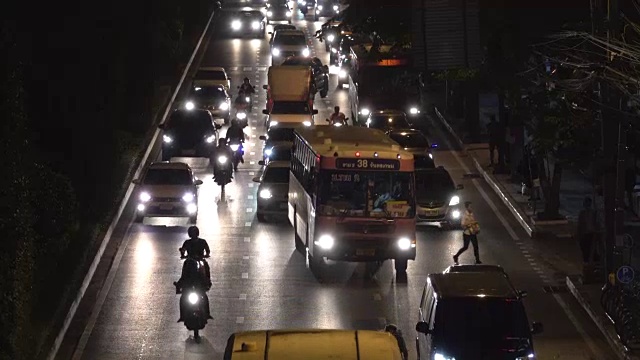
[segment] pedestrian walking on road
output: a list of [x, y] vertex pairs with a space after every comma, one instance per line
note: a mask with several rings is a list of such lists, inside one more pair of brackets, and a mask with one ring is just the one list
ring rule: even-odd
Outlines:
[[474, 255], [476, 260], [476, 264], [483, 264], [480, 260], [478, 243], [477, 239], [477, 235], [480, 230], [479, 224], [475, 218], [473, 212], [471, 208], [471, 202], [467, 201], [465, 204], [465, 212], [461, 221], [461, 223], [463, 230], [463, 246], [453, 257], [454, 262], [457, 266], [459, 256], [468, 249], [470, 242], [473, 246]]

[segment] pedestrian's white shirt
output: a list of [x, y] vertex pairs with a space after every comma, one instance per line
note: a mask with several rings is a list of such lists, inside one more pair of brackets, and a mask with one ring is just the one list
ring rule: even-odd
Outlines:
[[461, 224], [464, 230], [464, 234], [469, 235], [471, 235], [471, 230], [470, 232], [469, 228], [472, 224], [477, 223], [473, 213], [469, 210], [465, 210], [461, 222]]

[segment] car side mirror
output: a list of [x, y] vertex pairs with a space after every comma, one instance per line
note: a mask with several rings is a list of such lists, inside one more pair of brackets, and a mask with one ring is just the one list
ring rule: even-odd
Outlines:
[[464, 185], [460, 184], [459, 183], [456, 187], [457, 190], [462, 190], [464, 189]]
[[263, 89], [267, 90], [268, 89], [268, 85], [263, 85]]
[[272, 32], [268, 32], [269, 35], [272, 35], [274, 33]]
[[266, 141], [267, 139], [265, 135], [260, 135], [259, 138], [261, 140]]
[[519, 291], [517, 292], [519, 296], [519, 297], [523, 298], [528, 296], [528, 292], [526, 291]]
[[222, 125], [217, 123], [214, 124], [214, 125], [217, 130], [221, 129], [222, 127]]
[[165, 127], [165, 123], [162, 123], [158, 125], [159, 130], [160, 129], [163, 129], [164, 131]]
[[537, 322], [533, 322], [531, 328], [531, 333], [535, 335], [535, 334], [539, 334], [543, 332], [544, 332], [544, 327], [542, 323]]
[[256, 89], [256, 86], [254, 85], [253, 84], [253, 88]]
[[429, 334], [430, 332], [428, 323], [426, 322], [421, 321], [416, 324], [416, 331], [423, 334]]
[[193, 183], [197, 186], [202, 185], [203, 183], [203, 181], [199, 179], [197, 180]]
[[269, 111], [267, 109], [263, 109], [262, 112], [263, 114], [268, 115], [269, 115]]
[[318, 110], [317, 109], [313, 109], [312, 112], [313, 116], [314, 115], [318, 114]]
[[265, 164], [266, 163], [262, 160], [260, 160], [259, 162], [258, 160], [258, 165], [264, 166]]
[[251, 180], [254, 182], [258, 182], [259, 184], [260, 180], [260, 177], [255, 177]]
[[140, 179], [135, 179], [131, 181], [133, 182], [132, 183], [136, 185], [139, 185], [141, 183]]

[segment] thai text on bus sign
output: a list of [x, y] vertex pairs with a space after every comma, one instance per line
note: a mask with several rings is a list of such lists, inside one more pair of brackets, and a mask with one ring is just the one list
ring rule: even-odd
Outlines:
[[391, 159], [353, 159], [337, 158], [336, 161], [336, 168], [341, 169], [351, 169], [374, 170], [400, 170], [400, 161]]

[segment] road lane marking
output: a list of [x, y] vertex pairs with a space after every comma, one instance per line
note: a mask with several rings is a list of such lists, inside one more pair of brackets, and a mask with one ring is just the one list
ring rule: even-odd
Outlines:
[[242, 273], [241, 277], [243, 278], [241, 279], [247, 279], [249, 278], [249, 274], [247, 272], [243, 272], [245, 273]]
[[236, 319], [236, 323], [240, 324], [245, 322], [243, 321], [245, 320], [244, 317], [237, 317]]
[[252, 67], [245, 67], [244, 66], [243, 71], [247, 71], [248, 72], [252, 71]]
[[[250, 188], [254, 187], [254, 184], [253, 183], [249, 183], [248, 186]], [[252, 175], [254, 174], [249, 174]]]
[[245, 294], [240, 294], [239, 297], [240, 300], [245, 300], [247, 299], [247, 295]]
[[[250, 237], [244, 237], [244, 242], [250, 242]], [[250, 226], [250, 224], [252, 223], [248, 222], [244, 225], [249, 224], [248, 226]]]
[[254, 196], [253, 195], [249, 195], [246, 197], [250, 200], [254, 199]]
[[253, 208], [248, 208], [247, 207], [246, 212], [249, 213], [253, 212]]
[[245, 222], [245, 227], [251, 227], [251, 222]]
[[250, 257], [249, 255], [244, 255], [243, 258], [243, 260], [247, 260], [251, 258]]
[[251, 156], [255, 155], [255, 152], [250, 152], [250, 155], [253, 155]]
[[255, 161], [250, 161], [250, 165], [255, 165]]
[[[249, 172], [249, 175], [255, 175], [255, 172]], [[252, 183], [251, 185], [253, 185]]]

